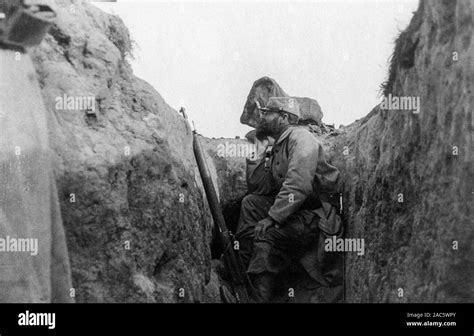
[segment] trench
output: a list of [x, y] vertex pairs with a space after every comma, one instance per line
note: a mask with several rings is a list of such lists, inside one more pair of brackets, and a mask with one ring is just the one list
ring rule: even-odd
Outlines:
[[[32, 54], [48, 111], [53, 111], [51, 121], [51, 146], [58, 162], [60, 199], [69, 244], [73, 278], [78, 293], [77, 302], [183, 302], [177, 295], [177, 289], [186, 286], [190, 301], [217, 302], [218, 296], [209, 259], [218, 259], [223, 250], [215, 227], [209, 241], [210, 217], [191, 177], [192, 148], [190, 134], [181, 119], [151, 86], [135, 77], [124, 57], [129, 51], [129, 34], [119, 19], [102, 20], [104, 14], [84, 3], [76, 6], [79, 15], [71, 15], [66, 4], [58, 9], [63, 19], [52, 29], [49, 38]], [[346, 258], [347, 302], [472, 302], [472, 242], [469, 183], [472, 175], [468, 130], [471, 121], [472, 99], [465, 92], [472, 92], [472, 65], [468, 56], [472, 53], [472, 3], [468, 0], [459, 0], [451, 3], [422, 1], [409, 27], [397, 39], [383, 93], [397, 95], [419, 95], [424, 105], [419, 116], [383, 111], [376, 107], [365, 117], [339, 131], [329, 127], [331, 133], [326, 139], [328, 156], [344, 177], [347, 236], [366, 239], [368, 254], [362, 257], [349, 253]], [[228, 228], [235, 233], [243, 194], [242, 166], [230, 157], [214, 162], [221, 183], [222, 208]], [[107, 97], [98, 116], [55, 113], [54, 103], [57, 93], [89, 95], [79, 83], [89, 83], [97, 97]], [[340, 292], [317, 288], [300, 278], [295, 278], [293, 287], [297, 296], [310, 291], [310, 302], [340, 302]], [[86, 35], [92, 36], [86, 47], [70, 43], [80, 32], [70, 29], [77, 17], [85, 17], [83, 29]], [[144, 151], [130, 163], [111, 166], [111, 157], [121, 157], [123, 147], [129, 144], [136, 153]], [[255, 97], [249, 96], [242, 115], [251, 120]], [[260, 80], [263, 87], [282, 90], [267, 77]], [[228, 139], [205, 139], [214, 149]], [[403, 190], [405, 203], [394, 202], [392, 195]], [[124, 239], [133, 243], [131, 251], [123, 247]], [[100, 30], [93, 22], [110, 22]], [[396, 292], [402, 286], [406, 294], [402, 299]], [[462, 247], [459, 251], [451, 248], [453, 240]], [[456, 59], [451, 58], [452, 46], [457, 46]], [[77, 202], [69, 202], [70, 193], [76, 194]], [[459, 149], [459, 155], [452, 155], [452, 145]], [[287, 296], [280, 301], [299, 302]], [[181, 192], [185, 197], [185, 205], [179, 201]], [[166, 139], [177, 146], [166, 147]], [[150, 147], [159, 147], [158, 152], [150, 151]]]

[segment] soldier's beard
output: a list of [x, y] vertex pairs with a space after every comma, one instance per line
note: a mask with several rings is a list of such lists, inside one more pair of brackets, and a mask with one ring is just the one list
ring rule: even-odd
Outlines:
[[275, 119], [268, 123], [263, 119], [261, 119], [258, 124], [258, 125], [256, 129], [257, 133], [256, 136], [260, 138], [266, 137], [270, 136], [273, 137], [277, 134], [278, 134], [280, 128], [280, 124], [278, 119]]
[[256, 137], [261, 140], [262, 139], [267, 138], [265, 137], [271, 136], [271, 133], [266, 126], [266, 125], [259, 124], [256, 129]]

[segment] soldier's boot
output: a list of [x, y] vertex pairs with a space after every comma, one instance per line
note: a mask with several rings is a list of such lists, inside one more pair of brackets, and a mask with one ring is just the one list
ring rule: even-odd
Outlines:
[[260, 302], [263, 303], [267, 303], [271, 301], [273, 295], [275, 280], [274, 276], [269, 273], [265, 272], [255, 276], [254, 281], [254, 286], [258, 293]]
[[237, 303], [237, 299], [231, 292], [227, 284], [224, 284], [219, 287], [219, 291], [222, 303]]

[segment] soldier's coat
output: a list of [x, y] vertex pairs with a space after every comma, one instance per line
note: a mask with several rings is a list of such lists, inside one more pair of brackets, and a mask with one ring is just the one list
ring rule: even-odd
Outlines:
[[280, 190], [269, 212], [269, 216], [279, 223], [284, 223], [289, 216], [296, 212], [313, 192], [313, 180], [316, 176], [320, 192], [333, 192], [336, 187], [339, 171], [327, 162], [324, 153], [322, 145], [309, 131], [302, 127], [289, 127], [277, 140], [273, 147], [272, 164], [272, 171], [274, 180], [277, 186]]

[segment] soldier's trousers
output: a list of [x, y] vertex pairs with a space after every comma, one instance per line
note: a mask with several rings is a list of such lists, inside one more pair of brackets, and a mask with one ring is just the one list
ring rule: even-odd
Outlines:
[[237, 238], [239, 242], [240, 255], [250, 275], [254, 275], [266, 272], [278, 274], [288, 269], [291, 264], [299, 259], [306, 246], [317, 241], [317, 230], [313, 229], [312, 221], [315, 215], [310, 210], [300, 210], [289, 218], [286, 223], [282, 223], [278, 228], [274, 226], [268, 228], [263, 238], [255, 239], [254, 229], [257, 223], [268, 216], [268, 212], [274, 201], [274, 197], [250, 194], [243, 199], [240, 214], [237, 232]]

